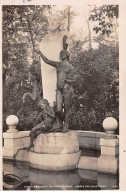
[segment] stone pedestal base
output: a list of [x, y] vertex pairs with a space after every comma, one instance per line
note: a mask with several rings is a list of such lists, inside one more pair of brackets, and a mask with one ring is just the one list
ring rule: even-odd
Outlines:
[[77, 168], [77, 164], [80, 156], [79, 146], [77, 133], [72, 131], [72, 132], [63, 133], [55, 132], [56, 133], [41, 134], [38, 136], [34, 142], [34, 147], [29, 153], [30, 166], [31, 166], [38, 169], [51, 170], [64, 170], [73, 169]]
[[7, 132], [3, 133], [4, 142], [3, 153], [3, 157], [5, 158], [12, 159], [18, 150], [24, 147], [28, 147], [30, 142], [29, 131], [21, 131], [19, 132]]
[[62, 170], [68, 170], [77, 168], [77, 164], [80, 156], [80, 151], [76, 152], [78, 153], [68, 154], [42, 154], [33, 152], [29, 152], [30, 166], [37, 169], [50, 170], [55, 170], [53, 171]]
[[98, 171], [100, 172], [116, 174], [118, 172], [119, 168], [119, 142], [118, 138], [114, 139], [108, 139], [102, 138], [100, 139], [101, 151], [101, 155], [98, 160]]
[[37, 153], [58, 154], [64, 154], [75, 153], [79, 151], [79, 146], [77, 132], [75, 132], [71, 131], [66, 133], [56, 132], [44, 134], [43, 133], [37, 136], [37, 137], [34, 141], [34, 149], [33, 147], [32, 151]]

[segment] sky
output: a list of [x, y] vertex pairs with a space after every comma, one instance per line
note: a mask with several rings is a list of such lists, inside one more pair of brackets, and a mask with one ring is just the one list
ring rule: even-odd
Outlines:
[[[78, 5], [71, 5], [71, 6], [70, 10], [75, 12], [76, 17], [75, 15], [71, 23], [70, 30], [70, 34], [75, 34], [76, 41], [77, 40], [85, 40], [85, 39], [88, 35], [89, 32], [88, 31], [87, 21], [86, 21], [89, 17], [90, 10], [93, 9], [94, 6], [89, 6], [86, 4], [80, 5], [76, 4]], [[55, 10], [62, 10], [66, 9], [66, 6], [57, 5], [54, 9]], [[95, 36], [95, 32], [93, 32], [94, 22], [93, 24], [90, 20], [90, 26], [92, 37]], [[93, 42], [92, 41], [92, 46], [94, 49], [98, 47], [98, 44]], [[88, 41], [87, 44], [84, 45], [84, 50], [87, 49], [88, 49]]]
[[[74, 17], [71, 25], [71, 29], [69, 30], [74, 30], [72, 31], [76, 33], [78, 30], [82, 29], [82, 30], [86, 35], [87, 27], [86, 20], [85, 21], [84, 15], [84, 13], [87, 19], [88, 13], [89, 6], [88, 8], [88, 6], [84, 7], [83, 5], [83, 7], [78, 5], [74, 6], [76, 5], [71, 5], [71, 6], [70, 10], [75, 12], [76, 16]], [[66, 9], [67, 6], [57, 5], [56, 8], [53, 8], [57, 10], [62, 10]]]

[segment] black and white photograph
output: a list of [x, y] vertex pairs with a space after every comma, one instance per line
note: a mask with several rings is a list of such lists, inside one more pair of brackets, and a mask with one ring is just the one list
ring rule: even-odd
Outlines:
[[3, 153], [2, 151], [3, 190], [106, 190], [120, 190], [119, 178], [120, 176], [119, 167], [120, 163], [119, 152], [119, 138], [120, 134], [119, 119], [119, 28], [119, 4], [87, 4], [83, 2], [82, 4], [34, 4], [30, 4], [31, 1], [22, 0], [22, 5], [10, 4], [2, 5], [2, 122], [3, 130], [2, 141]]

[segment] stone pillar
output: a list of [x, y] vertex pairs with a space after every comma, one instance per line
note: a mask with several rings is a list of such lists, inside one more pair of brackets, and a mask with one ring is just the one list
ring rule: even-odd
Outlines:
[[7, 117], [6, 122], [8, 126], [9, 129], [4, 133], [3, 134], [4, 141], [3, 154], [3, 158], [7, 158], [10, 159], [14, 158], [14, 156], [18, 150], [24, 147], [27, 147], [28, 146], [30, 142], [29, 131], [18, 131], [16, 128], [17, 124], [19, 123], [19, 119], [15, 115], [11, 115]]
[[101, 153], [101, 155], [98, 160], [98, 171], [100, 172], [116, 174], [118, 172], [119, 162], [119, 140], [116, 134], [115, 133], [116, 128], [118, 127], [118, 123], [117, 123], [116, 119], [115, 119], [111, 117], [107, 117], [103, 122], [103, 128], [104, 128], [106, 132], [106, 136], [105, 137], [100, 139]]

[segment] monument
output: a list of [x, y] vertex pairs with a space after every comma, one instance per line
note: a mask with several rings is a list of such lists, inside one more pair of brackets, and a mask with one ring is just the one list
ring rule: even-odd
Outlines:
[[38, 99], [38, 105], [42, 110], [42, 122], [33, 127], [30, 133], [31, 141], [28, 149], [29, 155], [30, 165], [35, 168], [49, 170], [61, 170], [76, 169], [77, 165], [80, 155], [77, 133], [69, 130], [68, 126], [69, 112], [70, 105], [73, 92], [73, 85], [76, 80], [77, 75], [73, 66], [68, 62], [70, 55], [68, 51], [68, 32], [67, 34], [63, 31], [60, 23], [56, 20], [57, 16], [55, 14], [50, 22], [50, 31], [48, 35], [44, 38], [40, 44], [40, 50], [35, 49], [35, 51], [41, 58], [42, 79], [43, 91], [43, 99]]

